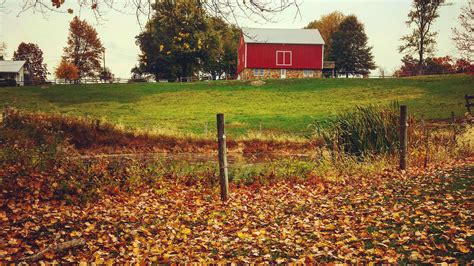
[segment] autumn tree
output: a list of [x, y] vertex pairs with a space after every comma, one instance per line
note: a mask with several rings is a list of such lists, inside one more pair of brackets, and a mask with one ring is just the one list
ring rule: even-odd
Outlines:
[[56, 68], [55, 73], [56, 78], [60, 79], [64, 79], [65, 81], [69, 81], [69, 82], [78, 80], [80, 76], [79, 73], [80, 73], [78, 68], [74, 64], [67, 61], [68, 60], [63, 59], [60, 63], [58, 67]]
[[329, 56], [330, 54], [330, 50], [332, 46], [332, 34], [337, 31], [338, 28], [342, 21], [344, 20], [345, 16], [344, 14], [338, 11], [333, 12], [322, 16], [319, 20], [315, 20], [309, 23], [304, 29], [318, 29], [320, 32], [322, 37], [325, 42], [324, 57], [330, 60]]
[[76, 16], [70, 23], [69, 36], [68, 35], [67, 45], [64, 49], [65, 54], [64, 59], [73, 64], [79, 69], [79, 78], [90, 77], [97, 77], [101, 70], [100, 58], [101, 59], [103, 48], [102, 44], [94, 27], [85, 21], [80, 19]]
[[439, 8], [444, 4], [445, 0], [413, 0], [412, 9], [409, 13], [406, 23], [408, 27], [414, 26], [412, 33], [404, 36], [401, 39], [403, 43], [399, 48], [399, 52], [408, 52], [408, 54], [418, 54], [418, 62], [420, 74], [424, 73], [423, 72], [424, 59], [426, 54], [432, 54], [435, 48], [437, 32], [433, 31], [431, 28], [434, 22], [439, 16]]
[[13, 59], [16, 60], [26, 60], [26, 67], [30, 74], [32, 81], [37, 82], [44, 82], [48, 73], [47, 69], [47, 65], [43, 63], [43, 53], [37, 44], [31, 43], [26, 43], [22, 42], [18, 47], [18, 49], [14, 52]]
[[473, 2], [469, 1], [467, 6], [461, 7], [461, 13], [458, 18], [459, 23], [461, 28], [453, 28], [453, 35], [452, 39], [454, 42], [457, 48], [463, 57], [470, 61], [474, 55], [474, 15]]
[[155, 14], [151, 20], [147, 23], [145, 31], [136, 37], [136, 43], [140, 47], [141, 53], [139, 59], [146, 72], [154, 75], [156, 79], [175, 79], [179, 77], [186, 77], [193, 76], [199, 69], [205, 55], [205, 50], [209, 48], [209, 44], [206, 39], [208, 27], [207, 18], [205, 11], [191, 0], [174, 2], [168, 1], [163, 1], [159, 2], [154, 6]]
[[457, 73], [474, 73], [474, 64], [469, 61], [465, 59], [458, 59], [455, 64], [454, 67], [455, 68]]
[[336, 71], [345, 74], [347, 78], [350, 75], [367, 75], [372, 70], [376, 68], [373, 60], [373, 56], [371, 51], [372, 47], [368, 46], [368, 38], [365, 32], [364, 25], [358, 21], [357, 17], [353, 15], [349, 15], [340, 23], [338, 30], [332, 34], [332, 44], [330, 58], [336, 61]]

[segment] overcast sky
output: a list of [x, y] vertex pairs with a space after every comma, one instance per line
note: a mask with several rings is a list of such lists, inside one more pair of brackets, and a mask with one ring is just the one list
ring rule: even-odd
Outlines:
[[[392, 73], [400, 64], [401, 56], [396, 49], [400, 44], [399, 38], [410, 31], [405, 23], [412, 1], [404, 0], [395, 1], [375, 0], [370, 1], [358, 0], [343, 0], [339, 1], [325, 0], [303, 0], [300, 10], [300, 16], [295, 17], [296, 9], [289, 9], [278, 16], [275, 23], [257, 23], [243, 19], [239, 21], [239, 26], [274, 28], [301, 28], [320, 16], [337, 10], [347, 14], [355, 14], [364, 25], [369, 39], [369, 44], [372, 46], [376, 64], [386, 69], [387, 73]], [[23, 1], [19, 0], [7, 0], [5, 10], [0, 15], [0, 41], [7, 43], [7, 59], [11, 58], [14, 51], [22, 41], [37, 43], [43, 51], [48, 70], [52, 73], [59, 62], [67, 39], [69, 21], [73, 18], [73, 15], [61, 13], [48, 12], [46, 16], [40, 13], [29, 11], [18, 15]], [[83, 10], [81, 17], [86, 19], [95, 26], [106, 49], [106, 64], [117, 77], [128, 78], [130, 74], [130, 70], [137, 62], [137, 57], [139, 50], [135, 44], [135, 36], [139, 34], [140, 28], [134, 15], [128, 15], [112, 11], [106, 13], [102, 21], [98, 23], [89, 11]], [[452, 55], [456, 57], [458, 54], [451, 40], [451, 28], [458, 26], [457, 18], [463, 5], [467, 5], [467, 0], [451, 0], [452, 5], [441, 8], [439, 17], [435, 23], [433, 29], [439, 32], [436, 56]], [[67, 0], [66, 3], [72, 3], [78, 0]], [[378, 74], [377, 69], [373, 74]], [[76, 9], [75, 15], [79, 15]]]

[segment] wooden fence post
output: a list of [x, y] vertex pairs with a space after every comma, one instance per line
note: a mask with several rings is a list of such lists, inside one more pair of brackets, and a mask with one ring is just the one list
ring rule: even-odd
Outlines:
[[408, 126], [407, 121], [407, 106], [405, 105], [401, 105], [400, 108], [400, 170], [406, 170], [407, 166], [407, 155], [408, 137], [407, 130]]
[[456, 137], [457, 131], [455, 122], [456, 122], [455, 118], [455, 114], [452, 110], [451, 115], [451, 123], [453, 130], [453, 142], [456, 142]]
[[226, 146], [225, 125], [224, 118], [224, 114], [217, 114], [217, 120], [218, 154], [219, 166], [220, 188], [221, 201], [227, 201], [229, 196], [228, 187], [228, 171], [227, 167]]
[[468, 109], [468, 113], [471, 113], [469, 99], [470, 98], [469, 95], [466, 94], [465, 96], [467, 111]]
[[101, 120], [97, 119], [95, 125], [95, 129], [98, 130], [100, 129], [100, 121]]

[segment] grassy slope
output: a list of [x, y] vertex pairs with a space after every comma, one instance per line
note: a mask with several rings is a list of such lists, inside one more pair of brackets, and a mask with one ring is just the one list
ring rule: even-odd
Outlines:
[[465, 113], [463, 94], [474, 94], [474, 76], [464, 76], [437, 77], [400, 79], [325, 79], [303, 80], [272, 80], [262, 87], [254, 87], [242, 82], [203, 82], [191, 84], [142, 84], [82, 85], [76, 86], [58, 85], [43, 89], [36, 87], [12, 88], [0, 88], [0, 108], [7, 105], [31, 111], [59, 112], [64, 114], [97, 117], [129, 127], [147, 128], [152, 127], [168, 129], [178, 132], [203, 133], [204, 125], [208, 121], [210, 129], [214, 129], [215, 113], [223, 111], [226, 115], [229, 133], [239, 135], [259, 128], [260, 122], [264, 130], [280, 131], [294, 133], [307, 131], [307, 125], [315, 119], [324, 119], [354, 105], [377, 104], [387, 104], [394, 101], [409, 105], [409, 111], [419, 116], [423, 114], [429, 118], [448, 118], [451, 111], [455, 111], [458, 116]]

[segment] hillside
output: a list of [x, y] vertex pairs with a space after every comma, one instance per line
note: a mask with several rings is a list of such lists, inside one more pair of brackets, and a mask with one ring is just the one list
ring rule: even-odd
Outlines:
[[435, 119], [447, 118], [453, 110], [457, 116], [463, 115], [465, 111], [463, 95], [474, 94], [474, 76], [456, 75], [398, 79], [317, 79], [295, 80], [271, 80], [262, 86], [252, 86], [248, 83], [236, 81], [217, 81], [193, 83], [154, 83], [132, 84], [70, 85], [57, 85], [46, 87], [0, 88], [0, 107], [10, 106], [23, 110], [59, 113], [75, 116], [87, 116], [95, 119], [98, 118], [127, 127], [147, 129], [157, 129], [162, 132], [181, 134], [186, 133], [203, 134], [207, 122], [209, 131], [214, 130], [215, 114], [223, 111], [226, 115], [228, 132], [232, 135], [241, 135], [258, 131], [283, 133], [298, 135], [308, 131], [308, 125], [314, 120], [324, 120], [338, 112], [356, 105], [379, 104], [389, 104], [394, 101], [408, 105], [409, 111], [415, 115]]

